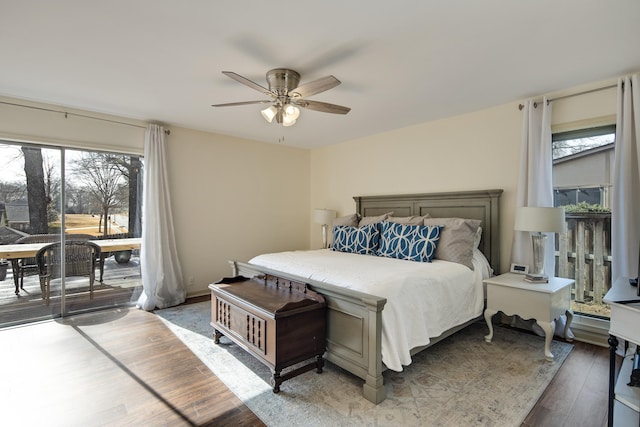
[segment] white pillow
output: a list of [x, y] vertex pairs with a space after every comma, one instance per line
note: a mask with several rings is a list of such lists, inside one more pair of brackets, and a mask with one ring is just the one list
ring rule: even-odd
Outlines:
[[492, 277], [493, 273], [493, 269], [492, 269], [490, 264], [482, 252], [478, 249], [473, 249], [473, 263], [475, 268], [480, 268], [482, 275], [483, 280]]
[[478, 249], [481, 241], [482, 233], [482, 227], [478, 227], [474, 237], [474, 249]]

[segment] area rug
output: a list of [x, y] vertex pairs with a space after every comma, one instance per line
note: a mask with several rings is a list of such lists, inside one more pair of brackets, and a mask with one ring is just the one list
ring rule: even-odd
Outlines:
[[219, 345], [213, 343], [210, 321], [210, 301], [157, 310], [156, 314], [267, 426], [519, 426], [546, 388], [573, 347], [568, 343], [553, 341], [550, 348], [556, 359], [551, 363], [544, 361], [544, 340], [540, 337], [508, 328], [496, 327], [492, 343], [486, 343], [483, 337], [488, 331], [485, 322], [477, 322], [414, 357], [413, 363], [401, 372], [388, 371], [383, 374], [387, 398], [376, 406], [362, 397], [362, 380], [330, 363], [326, 363], [323, 373], [308, 372], [283, 383], [279, 394], [274, 394], [269, 384], [270, 370], [223, 336]]

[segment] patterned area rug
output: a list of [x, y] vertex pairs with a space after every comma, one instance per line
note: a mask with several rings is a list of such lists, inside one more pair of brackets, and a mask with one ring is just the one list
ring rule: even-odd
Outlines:
[[170, 329], [268, 426], [426, 426], [519, 426], [550, 382], [574, 346], [553, 340], [551, 350], [556, 360], [550, 364], [544, 360], [544, 340], [540, 337], [506, 328], [495, 328], [493, 343], [485, 343], [483, 337], [488, 331], [485, 322], [478, 322], [414, 357], [413, 363], [401, 372], [388, 371], [383, 375], [388, 398], [376, 406], [362, 397], [363, 381], [331, 363], [326, 363], [323, 374], [310, 371], [283, 383], [279, 394], [274, 394], [269, 384], [271, 374], [268, 368], [225, 338], [217, 345], [213, 344], [210, 322], [210, 301], [155, 311]]

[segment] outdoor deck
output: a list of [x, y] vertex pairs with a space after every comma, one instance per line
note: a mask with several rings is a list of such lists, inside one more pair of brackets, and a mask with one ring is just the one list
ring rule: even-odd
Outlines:
[[[93, 298], [89, 298], [89, 284], [88, 277], [72, 277], [66, 280], [67, 293], [66, 300], [67, 312], [80, 312], [126, 304], [137, 299], [142, 286], [140, 268], [139, 257], [133, 255], [128, 263], [118, 264], [111, 255], [105, 259], [103, 283], [99, 283], [99, 272], [96, 268], [96, 280], [94, 284]], [[34, 275], [25, 277], [24, 282], [24, 290], [20, 289], [20, 295], [16, 297], [12, 271], [9, 267], [6, 279], [0, 282], [0, 327], [57, 317], [61, 311], [60, 300], [60, 280], [52, 280], [51, 299], [48, 306], [42, 298], [38, 276]]]

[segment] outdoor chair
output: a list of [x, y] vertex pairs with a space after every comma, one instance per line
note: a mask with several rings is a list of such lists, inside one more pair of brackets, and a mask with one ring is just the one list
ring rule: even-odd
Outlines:
[[[16, 295], [18, 292], [18, 282], [20, 289], [24, 289], [24, 277], [26, 276], [38, 274], [38, 267], [35, 258], [22, 258], [18, 259], [12, 260], [12, 265], [15, 284], [16, 282]], [[36, 234], [23, 237], [14, 242], [17, 244], [44, 243], [51, 243], [60, 241], [60, 234]], [[94, 239], [94, 236], [87, 234], [74, 234], [64, 236], [69, 240], [80, 240], [84, 241]]]
[[[93, 286], [95, 279], [95, 268], [99, 261], [101, 252], [100, 247], [93, 242], [77, 240], [69, 240], [65, 242], [65, 277], [89, 276], [89, 282], [90, 298], [93, 298]], [[63, 262], [61, 258], [61, 242], [55, 242], [47, 245], [40, 249], [36, 255], [36, 263], [38, 268], [42, 297], [49, 305], [50, 295], [50, 280], [61, 277], [61, 266]]]

